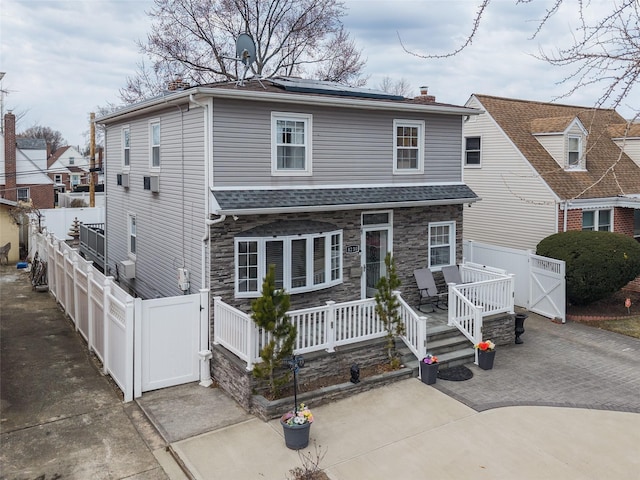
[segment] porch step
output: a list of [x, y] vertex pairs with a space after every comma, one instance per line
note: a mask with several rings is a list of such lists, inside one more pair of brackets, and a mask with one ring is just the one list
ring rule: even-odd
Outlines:
[[[427, 337], [427, 352], [437, 356], [441, 369], [448, 368], [473, 362], [475, 358], [475, 352], [472, 344], [456, 327], [452, 327], [445, 325], [439, 325], [428, 328]], [[419, 361], [401, 340], [397, 345], [398, 352], [401, 356], [402, 363], [409, 368], [414, 369], [414, 375], [417, 376], [419, 368]]]

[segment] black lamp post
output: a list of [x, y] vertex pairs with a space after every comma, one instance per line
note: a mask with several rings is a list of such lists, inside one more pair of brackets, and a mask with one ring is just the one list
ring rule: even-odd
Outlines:
[[300, 355], [293, 355], [284, 360], [284, 366], [288, 367], [293, 373], [294, 387], [294, 415], [297, 415], [297, 409], [298, 405], [297, 398], [297, 375], [299, 368], [304, 367], [304, 358]]

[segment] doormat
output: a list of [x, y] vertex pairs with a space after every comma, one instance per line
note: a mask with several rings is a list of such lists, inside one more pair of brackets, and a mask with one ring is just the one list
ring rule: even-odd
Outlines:
[[473, 378], [473, 372], [468, 368], [464, 366], [456, 366], [450, 368], [439, 370], [437, 376], [438, 379], [453, 381], [464, 381]]

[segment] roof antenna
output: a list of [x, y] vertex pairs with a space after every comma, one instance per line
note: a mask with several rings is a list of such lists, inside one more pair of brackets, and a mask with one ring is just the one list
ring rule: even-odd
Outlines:
[[[236, 86], [244, 86], [244, 80], [249, 69], [256, 59], [256, 47], [253, 38], [247, 33], [241, 33], [236, 40], [236, 57], [231, 59], [244, 64], [244, 68], [240, 79], [236, 82]], [[258, 75], [256, 77], [261, 86], [266, 89], [266, 88], [262, 83]]]

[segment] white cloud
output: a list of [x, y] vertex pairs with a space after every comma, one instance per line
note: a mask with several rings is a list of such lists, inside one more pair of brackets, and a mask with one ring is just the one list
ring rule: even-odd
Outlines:
[[[417, 95], [419, 87], [425, 85], [438, 101], [462, 105], [472, 93], [478, 93], [544, 101], [550, 101], [568, 91], [569, 85], [557, 85], [570, 71], [555, 68], [533, 57], [541, 47], [549, 51], [570, 41], [572, 32], [579, 24], [574, 12], [566, 4], [534, 40], [530, 39], [550, 2], [539, 0], [517, 4], [515, 0], [492, 1], [483, 20], [479, 33], [472, 45], [457, 56], [446, 59], [422, 59], [410, 55], [403, 50], [398, 39], [399, 34], [408, 49], [419, 54], [449, 52], [462, 44], [471, 28], [478, 0], [346, 0], [347, 15], [343, 20], [347, 29], [365, 54], [370, 87], [376, 87], [384, 76], [407, 79]], [[0, 71], [7, 72], [1, 87], [10, 93], [4, 97], [5, 108], [28, 112], [18, 127], [24, 129], [37, 123], [60, 131], [72, 145], [84, 145], [89, 112], [110, 102], [119, 103], [118, 92], [142, 58], [135, 41], [146, 38], [151, 23], [145, 12], [153, 7], [153, 0], [3, 0], [0, 15], [1, 44]], [[581, 90], [561, 102], [581, 105], [592, 105], [601, 93], [597, 87]], [[599, 18], [610, 5], [610, 0], [591, 0], [586, 14]], [[640, 105], [640, 92], [636, 92], [625, 103], [636, 108]], [[630, 115], [631, 108], [618, 108], [622, 115]]]

